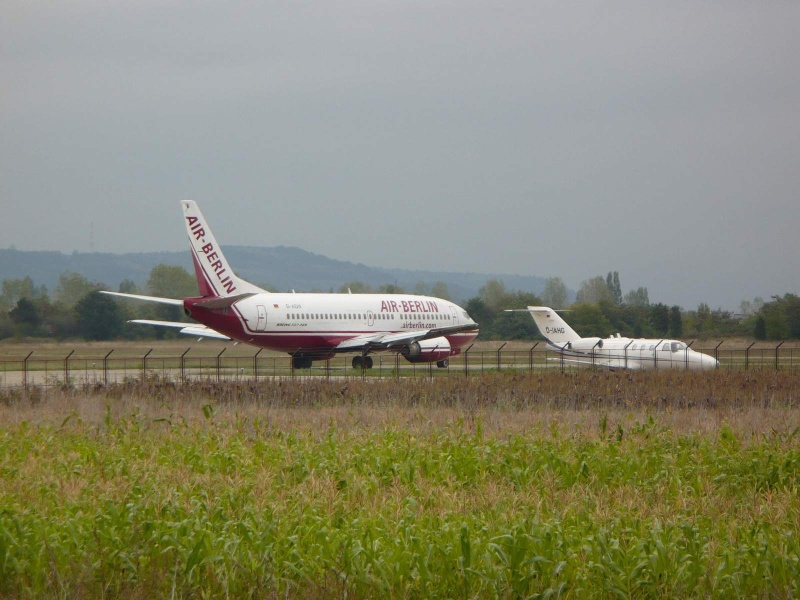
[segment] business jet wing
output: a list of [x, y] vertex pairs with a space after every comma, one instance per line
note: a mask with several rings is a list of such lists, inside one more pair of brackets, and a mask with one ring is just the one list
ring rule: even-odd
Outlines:
[[205, 337], [222, 340], [230, 341], [230, 338], [204, 325], [180, 322], [136, 319], [128, 322], [132, 323], [168, 327], [176, 328], [180, 329], [180, 333], [194, 336]]
[[[611, 369], [619, 369], [623, 367], [620, 364], [620, 360], [616, 359], [612, 361], [597, 359], [593, 362], [590, 360], [582, 360], [567, 358], [557, 358], [553, 357], [546, 360], [553, 362], [561, 362], [574, 364], [592, 367], [601, 367]], [[632, 361], [625, 368], [629, 370], [636, 370], [640, 368], [639, 364]]]
[[383, 333], [369, 334], [355, 337], [342, 342], [334, 348], [334, 352], [345, 352], [379, 350], [386, 350], [403, 347], [414, 342], [477, 329], [478, 325], [470, 324], [439, 328], [427, 329], [398, 333]]

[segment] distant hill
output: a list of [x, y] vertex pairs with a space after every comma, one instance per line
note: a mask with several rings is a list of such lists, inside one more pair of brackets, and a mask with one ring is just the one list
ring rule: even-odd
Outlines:
[[[430, 285], [438, 281], [446, 282], [452, 299], [462, 301], [474, 297], [488, 279], [498, 279], [510, 290], [541, 293], [547, 279], [540, 277], [503, 274], [461, 273], [379, 268], [351, 262], [335, 260], [294, 247], [279, 246], [270, 247], [227, 246], [223, 250], [239, 276], [258, 285], [265, 285], [271, 291], [337, 291], [342, 284], [353, 281], [360, 281], [375, 287], [385, 284], [395, 284], [410, 292], [420, 281]], [[129, 279], [141, 286], [145, 283], [152, 268], [159, 264], [181, 266], [193, 272], [189, 251], [114, 254], [104, 253], [65, 253], [46, 251], [22, 251], [11, 249], [0, 249], [0, 281], [30, 276], [36, 285], [46, 285], [51, 294], [57, 285], [59, 277], [63, 272], [78, 272], [93, 281], [102, 283], [115, 290], [123, 279]]]

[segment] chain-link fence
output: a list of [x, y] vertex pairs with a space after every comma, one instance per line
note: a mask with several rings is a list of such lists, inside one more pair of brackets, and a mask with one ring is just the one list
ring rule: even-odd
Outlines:
[[[589, 353], [581, 359], [585, 364], [578, 364], [549, 349], [541, 342], [522, 349], [517, 342], [512, 349], [501, 343], [492, 349], [474, 349], [472, 345], [459, 355], [450, 358], [448, 367], [440, 368], [434, 363], [410, 363], [396, 353], [372, 353], [372, 369], [353, 368], [353, 354], [342, 354], [327, 360], [315, 361], [309, 369], [293, 369], [291, 356], [242, 347], [230, 353], [227, 347], [212, 351], [189, 348], [179, 353], [174, 351], [113, 349], [91, 354], [84, 349], [75, 349], [59, 354], [32, 351], [0, 359], [0, 387], [104, 385], [157, 380], [179, 383], [189, 381], [257, 380], [263, 378], [309, 377], [336, 378], [433, 377], [467, 377], [490, 371], [506, 370], [529, 371], [556, 369], [564, 371], [591, 367], [594, 362], [600, 367], [605, 357]], [[795, 369], [800, 367], [800, 344], [783, 342], [768, 344], [722, 342], [714, 344], [690, 343], [687, 347], [717, 358], [721, 369]], [[689, 360], [659, 361], [657, 357], [649, 368], [689, 368]]]

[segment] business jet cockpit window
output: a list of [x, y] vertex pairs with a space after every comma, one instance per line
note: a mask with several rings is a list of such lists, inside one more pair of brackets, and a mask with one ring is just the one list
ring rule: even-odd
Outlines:
[[686, 350], [687, 348], [686, 344], [685, 344], [681, 342], [671, 342], [671, 351], [673, 352], [677, 352]]

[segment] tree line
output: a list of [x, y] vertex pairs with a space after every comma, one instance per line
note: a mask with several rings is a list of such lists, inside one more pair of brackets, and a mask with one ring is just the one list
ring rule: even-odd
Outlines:
[[[480, 340], [536, 340], [541, 338], [528, 312], [514, 312], [531, 305], [543, 305], [571, 311], [564, 319], [581, 335], [603, 337], [617, 333], [631, 337], [705, 338], [744, 337], [762, 340], [800, 339], [800, 297], [794, 294], [742, 302], [738, 314], [701, 304], [693, 311], [650, 301], [647, 288], [638, 287], [623, 294], [618, 272], [609, 272], [605, 277], [597, 276], [582, 283], [573, 301], [564, 282], [558, 277], [549, 278], [540, 295], [507, 289], [500, 280], [488, 280], [476, 296], [461, 304], [480, 325]], [[30, 277], [3, 281], [0, 299], [0, 339], [35, 337], [65, 339], [77, 337], [92, 340], [133, 339], [177, 337], [177, 332], [155, 327], [131, 326], [126, 321], [136, 318], [176, 321], [185, 320], [179, 307], [116, 299], [98, 292], [109, 287], [76, 273], [63, 273], [52, 296], [45, 286], [37, 286]], [[180, 298], [197, 295], [196, 278], [182, 267], [157, 265], [151, 271], [142, 290], [131, 280], [121, 282], [117, 291], [163, 297]], [[342, 284], [338, 291], [344, 293], [412, 293], [450, 299], [447, 284], [420, 282], [411, 291], [390, 283], [374, 288], [357, 280]]]

